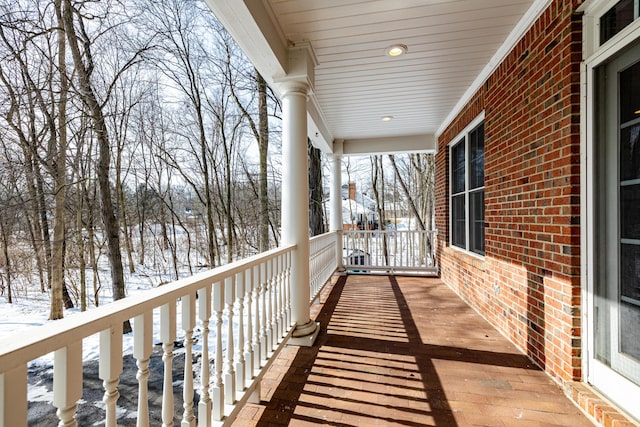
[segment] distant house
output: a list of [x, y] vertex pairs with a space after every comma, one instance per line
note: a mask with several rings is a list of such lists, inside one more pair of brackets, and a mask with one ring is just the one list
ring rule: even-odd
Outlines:
[[[357, 192], [355, 183], [350, 183], [342, 186], [342, 222], [344, 231], [351, 230], [372, 230], [378, 228], [378, 216], [376, 210], [376, 201], [361, 192]], [[329, 218], [331, 202], [327, 199], [327, 216]]]

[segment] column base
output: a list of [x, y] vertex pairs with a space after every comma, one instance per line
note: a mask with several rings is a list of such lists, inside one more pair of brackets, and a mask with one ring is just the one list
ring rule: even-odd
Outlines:
[[287, 342], [287, 345], [291, 345], [303, 347], [309, 347], [313, 346], [318, 335], [320, 331], [320, 323], [311, 321], [305, 325], [297, 326], [292, 335]]

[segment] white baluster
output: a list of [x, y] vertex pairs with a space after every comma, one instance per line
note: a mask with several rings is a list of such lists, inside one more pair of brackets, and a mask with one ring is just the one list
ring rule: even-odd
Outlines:
[[234, 362], [236, 386], [236, 390], [242, 392], [245, 388], [245, 365], [244, 350], [245, 346], [244, 327], [244, 310], [245, 288], [244, 271], [243, 271], [236, 274], [236, 287], [235, 291], [236, 293], [238, 328], [237, 334], [238, 336], [237, 346], [235, 347]]
[[6, 371], [0, 375], [0, 416], [0, 427], [27, 426], [27, 382], [28, 374], [27, 365], [21, 365], [16, 368]]
[[287, 333], [287, 293], [285, 287], [287, 280], [287, 273], [285, 265], [286, 265], [285, 260], [286, 254], [282, 254], [279, 258], [280, 258], [280, 281], [281, 279], [280, 287], [280, 338], [283, 338]]
[[254, 359], [252, 342], [253, 338], [253, 331], [254, 319], [252, 309], [254, 302], [253, 282], [252, 277], [253, 268], [248, 268], [245, 272], [245, 277], [244, 279], [247, 305], [246, 309], [247, 313], [247, 329], [244, 348], [245, 372], [245, 380], [251, 380], [254, 376]]
[[217, 421], [222, 420], [224, 413], [224, 391], [222, 377], [223, 350], [222, 345], [222, 318], [224, 303], [224, 288], [223, 284], [218, 282], [213, 285], [213, 311], [214, 325], [216, 333], [215, 357], [213, 383], [211, 390], [212, 400], [212, 421]]
[[201, 395], [198, 407], [198, 427], [211, 427], [211, 419], [212, 405], [209, 391], [210, 383], [209, 335], [209, 323], [211, 315], [211, 286], [198, 290], [198, 316], [202, 323], [202, 344], [201, 367]]
[[269, 353], [273, 350], [273, 290], [274, 285], [273, 264], [271, 259], [269, 259], [264, 263], [266, 264], [265, 291], [266, 323], [265, 321], [265, 337], [266, 339], [265, 344], [266, 350], [265, 359], [268, 358]]
[[172, 364], [174, 356], [173, 352], [176, 335], [176, 306], [174, 302], [164, 305], [160, 309], [160, 333], [163, 350], [164, 374], [162, 408], [162, 415], [163, 427], [172, 427], [174, 424], [174, 406], [173, 391], [172, 372], [173, 366]]
[[278, 313], [277, 322], [277, 342], [279, 343], [284, 335], [284, 324], [285, 320], [284, 309], [284, 274], [283, 255], [279, 255], [277, 259], [279, 283], [278, 287], [277, 298], [277, 315]]
[[280, 323], [281, 327], [280, 332], [280, 337], [282, 338], [286, 335], [288, 326], [286, 323], [286, 273], [286, 253], [279, 256], [281, 282], [280, 289]]
[[181, 423], [181, 427], [195, 427], [196, 421], [193, 409], [194, 388], [193, 383], [193, 357], [192, 353], [193, 347], [193, 331], [195, 324], [195, 294], [190, 294], [181, 298], [182, 312], [181, 326], [185, 334], [184, 345], [185, 350], [184, 373], [183, 396], [183, 414]]
[[[261, 267], [258, 265], [252, 269], [251, 286], [253, 295], [254, 311], [254, 327], [252, 339], [253, 358], [253, 366], [257, 371], [261, 366], [261, 329], [260, 306], [260, 297], [261, 281], [260, 277]], [[252, 377], [256, 376], [255, 375], [254, 371], [252, 371]]]
[[123, 368], [122, 355], [122, 325], [117, 326], [100, 332], [100, 348], [99, 371], [99, 378], [103, 380], [103, 386], [105, 390], [103, 401], [106, 407], [106, 414], [105, 427], [116, 427], [117, 418], [116, 409], [116, 403], [120, 395], [117, 388]]
[[82, 396], [83, 381], [82, 376], [82, 342], [78, 341], [68, 345], [65, 347], [54, 352], [53, 398], [53, 405], [58, 408], [56, 413], [59, 419], [58, 427], [74, 427], [78, 425], [75, 417], [77, 406], [77, 402]]
[[291, 328], [292, 324], [291, 311], [291, 293], [290, 284], [291, 262], [291, 252], [288, 252], [285, 256], [285, 260], [286, 270], [284, 287], [286, 298], [286, 322], [287, 332]]
[[234, 314], [235, 292], [235, 276], [225, 278], [225, 302], [227, 314], [227, 350], [223, 368], [224, 370], [224, 384], [225, 404], [232, 404], [236, 402], [235, 393], [236, 395], [235, 373], [233, 361], [234, 353]]
[[137, 427], [149, 427], [148, 388], [148, 381], [150, 374], [149, 367], [150, 357], [152, 352], [153, 338], [153, 323], [152, 312], [148, 312], [138, 316], [133, 319], [133, 326], [134, 346], [133, 353], [138, 369], [136, 376], [138, 383], [138, 400]]
[[262, 262], [260, 265], [260, 305], [261, 320], [260, 335], [260, 366], [262, 366], [262, 361], [267, 360], [267, 335], [266, 331], [267, 325], [267, 286], [269, 278], [267, 276], [266, 262]]
[[278, 299], [279, 297], [278, 292], [280, 284], [280, 277], [278, 273], [277, 257], [271, 260], [272, 268], [271, 293], [270, 291], [271, 313], [271, 345], [270, 350], [274, 350], [276, 348], [279, 336], [278, 333], [278, 320], [279, 316], [278, 307]]

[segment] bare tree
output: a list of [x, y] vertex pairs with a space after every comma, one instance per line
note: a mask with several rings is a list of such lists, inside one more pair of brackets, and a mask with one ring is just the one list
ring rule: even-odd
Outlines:
[[260, 251], [265, 251], [269, 249], [269, 233], [270, 221], [269, 216], [267, 156], [268, 155], [269, 139], [268, 107], [267, 102], [267, 85], [264, 79], [256, 69], [256, 77], [259, 105], [258, 103], [259, 119], [259, 196], [259, 205], [260, 209], [259, 226], [259, 247]]
[[311, 235], [314, 236], [324, 233], [324, 224], [322, 204], [323, 197], [322, 178], [322, 172], [321, 155], [320, 150], [314, 147], [309, 139], [308, 146], [309, 168], [308, 176], [309, 184], [309, 220]]
[[[76, 75], [79, 95], [93, 126], [99, 152], [97, 167], [97, 176], [100, 192], [101, 210], [102, 220], [107, 240], [113, 295], [114, 300], [125, 298], [125, 285], [120, 243], [120, 228], [115, 206], [112, 199], [110, 182], [111, 150], [111, 143], [104, 112], [105, 106], [110, 94], [121, 75], [131, 67], [136, 64], [142, 53], [149, 48], [145, 47], [138, 50], [116, 70], [113, 79], [105, 90], [104, 101], [100, 102], [92, 80], [95, 65], [90, 38], [85, 26], [85, 18], [70, 0], [62, 0], [62, 15], [66, 37], [73, 61]], [[130, 331], [130, 324], [126, 322], [124, 328], [125, 332]], [[83, 48], [80, 47], [80, 40], [83, 40]]]
[[64, 278], [65, 228], [66, 178], [67, 136], [67, 98], [69, 89], [66, 64], [66, 50], [65, 33], [63, 21], [62, 0], [55, 0], [54, 4], [57, 23], [58, 70], [60, 91], [58, 100], [57, 143], [52, 146], [53, 150], [52, 155], [55, 159], [55, 200], [52, 257], [51, 305], [49, 318], [53, 320], [63, 318], [62, 302], [63, 298]]
[[394, 155], [388, 155], [396, 176], [399, 183], [406, 198], [412, 213], [416, 219], [416, 220], [421, 231], [426, 229], [422, 218], [418, 210], [406, 184], [400, 172], [396, 163]]
[[[385, 199], [384, 195], [385, 191], [384, 184], [384, 177], [383, 156], [372, 156], [371, 159], [373, 176], [372, 183], [372, 188], [376, 202], [376, 205], [378, 217], [378, 226], [384, 230], [387, 224], [385, 208]], [[382, 234], [383, 240], [383, 247], [382, 245], [383, 254], [386, 264], [389, 265], [389, 258], [387, 234]]]

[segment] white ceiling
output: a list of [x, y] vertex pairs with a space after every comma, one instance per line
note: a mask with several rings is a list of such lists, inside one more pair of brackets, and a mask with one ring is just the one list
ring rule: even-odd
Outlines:
[[[400, 141], [407, 136], [424, 136], [425, 148], [433, 148], [434, 135], [447, 119], [461, 99], [499, 52], [500, 48], [535, 10], [542, 8], [540, 0], [246, 0], [208, 0], [211, 9], [268, 81], [286, 72], [286, 47], [302, 42], [310, 42], [318, 61], [310, 108], [309, 133], [317, 144], [331, 151], [333, 140], [344, 139], [345, 143], [358, 142], [360, 147], [374, 146], [378, 137], [387, 147], [390, 141]], [[394, 59], [385, 55], [385, 49], [396, 42], [408, 46], [408, 53]], [[391, 122], [381, 122], [381, 116], [394, 116]]]

